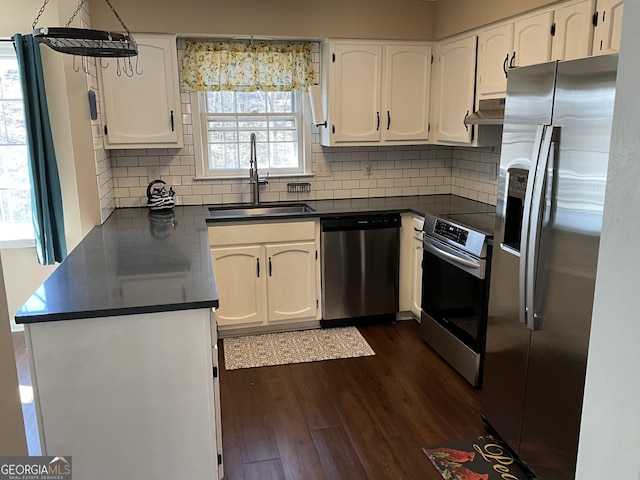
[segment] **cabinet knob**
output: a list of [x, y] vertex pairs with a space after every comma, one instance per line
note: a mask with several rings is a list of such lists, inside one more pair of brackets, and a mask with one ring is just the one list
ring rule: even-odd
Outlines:
[[387, 111], [387, 121], [388, 119], [387, 126], [387, 130], [391, 129], [390, 128], [390, 121], [391, 123], [390, 115], [390, 111]]
[[172, 110], [170, 112], [170, 116], [171, 130], [173, 133], [174, 129], [174, 111]]
[[[469, 115], [469, 110], [467, 110], [464, 118], [465, 120]], [[468, 126], [463, 120], [463, 122], [465, 126], [465, 130], [468, 131]]]
[[512, 54], [511, 59], [509, 63], [509, 68], [514, 68], [515, 66], [514, 62], [515, 62], [516, 53], [515, 50]]
[[508, 73], [507, 68], [509, 57], [509, 53], [507, 53], [503, 63], [503, 71], [505, 75], [505, 79], [506, 78], [508, 77]]
[[376, 130], [379, 131], [380, 125], [380, 113], [378, 110], [377, 115], [377, 123]]
[[272, 276], [272, 265], [271, 256], [270, 258], [269, 256], [268, 261], [269, 276]]
[[261, 259], [257, 258], [256, 272], [258, 279], [260, 276], [260, 260]]

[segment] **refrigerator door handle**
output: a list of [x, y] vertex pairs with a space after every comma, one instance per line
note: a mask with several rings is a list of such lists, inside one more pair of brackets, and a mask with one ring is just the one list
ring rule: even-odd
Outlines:
[[525, 195], [523, 210], [522, 226], [520, 242], [519, 277], [519, 319], [521, 323], [527, 324], [527, 263], [531, 213], [534, 187], [537, 169], [540, 157], [544, 132], [546, 125], [540, 124], [537, 128], [531, 158], [531, 162]]
[[535, 311], [535, 286], [537, 271], [539, 238], [542, 204], [544, 200], [545, 182], [549, 161], [553, 151], [552, 147], [559, 139], [560, 126], [546, 125], [544, 131], [544, 137], [540, 155], [536, 170], [533, 190], [531, 210], [529, 225], [529, 236], [526, 271], [526, 283], [527, 327], [533, 331], [542, 329], [543, 314]]

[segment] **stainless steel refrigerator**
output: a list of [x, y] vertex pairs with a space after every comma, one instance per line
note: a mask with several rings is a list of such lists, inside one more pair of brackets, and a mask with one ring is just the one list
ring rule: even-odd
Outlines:
[[511, 70], [509, 74], [502, 144], [489, 306], [482, 406], [483, 417], [540, 480], [568, 480], [574, 478], [577, 452], [604, 197], [615, 92], [617, 54], [563, 62], [554, 62]]

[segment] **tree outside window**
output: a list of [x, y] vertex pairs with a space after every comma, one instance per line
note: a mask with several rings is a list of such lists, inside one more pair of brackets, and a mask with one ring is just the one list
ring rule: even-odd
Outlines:
[[5, 247], [7, 242], [11, 242], [23, 240], [33, 240], [34, 236], [32, 220], [31, 201], [26, 133], [22, 94], [16, 59], [12, 44], [0, 44], [0, 241]]

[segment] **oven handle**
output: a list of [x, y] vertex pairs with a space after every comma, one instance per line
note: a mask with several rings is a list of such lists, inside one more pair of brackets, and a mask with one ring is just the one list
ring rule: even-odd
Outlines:
[[423, 243], [424, 248], [434, 254], [448, 259], [453, 261], [459, 264], [470, 268], [477, 269], [481, 267], [480, 263], [477, 263], [460, 257], [456, 255], [443, 250], [434, 245], [430, 242], [428, 240], [424, 240]]

